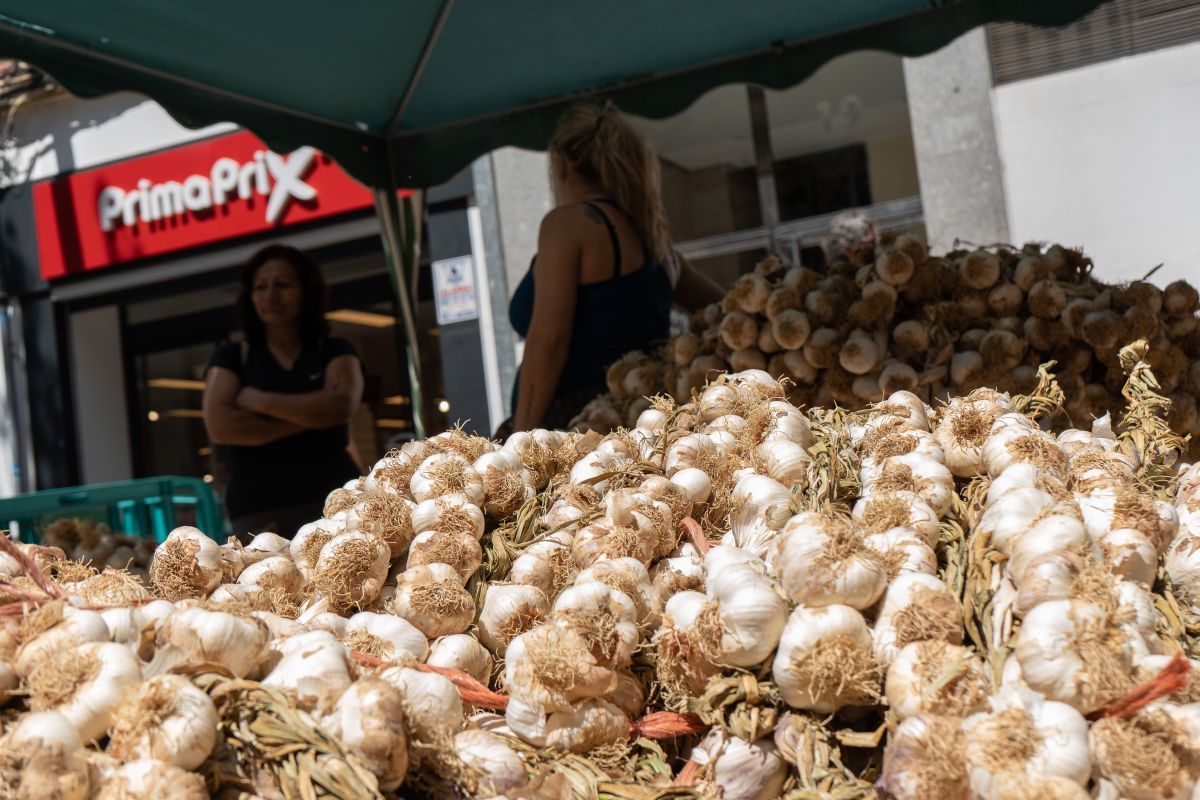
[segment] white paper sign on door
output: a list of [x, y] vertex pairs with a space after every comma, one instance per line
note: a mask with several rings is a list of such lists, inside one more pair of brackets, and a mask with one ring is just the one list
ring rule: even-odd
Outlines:
[[438, 324], [442, 325], [478, 319], [478, 312], [473, 263], [470, 255], [432, 262], [436, 315]]

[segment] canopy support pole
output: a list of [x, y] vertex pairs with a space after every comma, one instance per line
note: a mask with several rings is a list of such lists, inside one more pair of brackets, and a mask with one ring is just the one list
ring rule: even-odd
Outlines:
[[780, 214], [774, 168], [774, 162], [765, 94], [762, 88], [757, 86], [751, 86], [747, 89], [756, 167], [758, 195], [763, 227], [767, 230], [769, 238], [768, 252], [775, 252], [777, 244], [776, 239], [776, 231], [780, 222]]
[[410, 390], [414, 433], [418, 439], [426, 438], [424, 402], [418, 332], [415, 320], [415, 301], [419, 264], [420, 211], [423, 204], [423, 192], [412, 192], [399, 199], [395, 190], [376, 188], [374, 194], [376, 211], [380, 224], [386, 264], [402, 326]]

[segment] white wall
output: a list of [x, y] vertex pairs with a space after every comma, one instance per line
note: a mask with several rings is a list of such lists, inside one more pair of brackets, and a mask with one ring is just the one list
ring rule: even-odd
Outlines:
[[129, 427], [127, 418], [119, 316], [117, 306], [110, 305], [72, 314], [70, 318], [72, 373], [82, 484], [89, 484], [130, 479], [133, 474]]
[[1157, 264], [1165, 264], [1151, 279], [1161, 285], [1183, 277], [1195, 282], [1200, 275], [1200, 109], [1200, 44], [1191, 44], [1002, 86], [994, 90], [995, 119], [1004, 171], [1012, 241], [1048, 240], [1081, 247], [1095, 260], [1095, 274], [1104, 281], [1138, 279]]
[[188, 129], [176, 122], [160, 106], [140, 95], [128, 92], [121, 92], [90, 99], [80, 99], [64, 93], [17, 106], [10, 131], [16, 147], [7, 154], [17, 167], [15, 181], [37, 180], [110, 162], [142, 153], [165, 148], [236, 129], [235, 125], [224, 123], [195, 130]]

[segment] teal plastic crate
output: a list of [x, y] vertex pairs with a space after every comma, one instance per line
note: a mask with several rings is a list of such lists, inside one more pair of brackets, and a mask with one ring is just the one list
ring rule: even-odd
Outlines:
[[159, 543], [178, 525], [192, 525], [218, 541], [224, 541], [227, 528], [211, 486], [196, 478], [180, 476], [159, 477], [36, 492], [0, 501], [0, 526], [24, 542], [37, 542], [42, 528], [58, 519], [77, 518], [107, 523], [114, 532], [133, 536], [152, 537]]

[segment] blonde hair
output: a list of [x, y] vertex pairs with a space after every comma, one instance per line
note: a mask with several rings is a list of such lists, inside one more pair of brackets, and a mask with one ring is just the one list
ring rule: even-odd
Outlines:
[[550, 150], [557, 153], [582, 177], [594, 183], [617, 203], [630, 220], [638, 237], [658, 263], [666, 265], [670, 261], [671, 251], [670, 237], [661, 197], [661, 179], [659, 161], [649, 142], [631, 126], [610, 101], [577, 104], [564, 113], [549, 144]]

